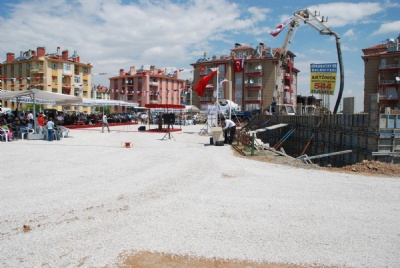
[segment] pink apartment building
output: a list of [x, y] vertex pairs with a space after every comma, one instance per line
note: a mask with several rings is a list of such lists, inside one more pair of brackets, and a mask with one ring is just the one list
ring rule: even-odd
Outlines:
[[[135, 67], [130, 67], [129, 72], [126, 72], [121, 68], [118, 76], [109, 78], [110, 80], [110, 99], [134, 103], [138, 103], [140, 107], [145, 107], [146, 104], [173, 104], [177, 105], [186, 103], [186, 81], [178, 78], [179, 71], [168, 73], [166, 70], [158, 69], [154, 66], [150, 66], [150, 70], [145, 70], [142, 68], [136, 71]], [[119, 107], [114, 107], [114, 112], [126, 112], [128, 108], [121, 106]]]

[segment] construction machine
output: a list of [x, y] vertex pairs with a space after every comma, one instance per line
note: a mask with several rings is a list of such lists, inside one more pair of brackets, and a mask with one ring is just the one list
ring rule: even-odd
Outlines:
[[[293, 18], [289, 25], [289, 29], [286, 36], [282, 49], [280, 53], [281, 61], [281, 69], [285, 68], [288, 63], [287, 60], [287, 53], [297, 30], [300, 25], [300, 21], [303, 21], [303, 23], [309, 25], [316, 30], [322, 35], [334, 36], [336, 40], [336, 45], [339, 64], [340, 74], [340, 79], [339, 90], [337, 100], [334, 109], [334, 114], [336, 114], [340, 104], [343, 92], [344, 84], [344, 73], [342, 57], [341, 49], [340, 44], [340, 38], [338, 34], [333, 31], [324, 23], [328, 21], [328, 17], [320, 16], [316, 12], [312, 12], [306, 9], [296, 11], [293, 15]], [[282, 84], [277, 84], [276, 88], [282, 87]], [[279, 90], [282, 92], [282, 89]]]

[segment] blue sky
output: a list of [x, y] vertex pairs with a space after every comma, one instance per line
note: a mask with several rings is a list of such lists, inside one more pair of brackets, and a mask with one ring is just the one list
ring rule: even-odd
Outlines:
[[[275, 38], [268, 33], [296, 11], [306, 8], [319, 11], [322, 16], [328, 16], [327, 25], [340, 36], [344, 62], [345, 82], [343, 97], [356, 97], [356, 113], [363, 110], [364, 66], [361, 57], [363, 48], [380, 44], [388, 38], [396, 38], [400, 33], [400, 3], [396, 1], [372, 1], [368, 2], [350, 1], [337, 2], [327, 1], [208, 0], [174, 1], [155, 0], [139, 1], [95, 0], [38, 0], [12, 1], [0, 0], [0, 62], [5, 62], [6, 52], [13, 52], [18, 56], [19, 52], [45, 45], [48, 53], [55, 52], [59, 45], [61, 50], [68, 49], [72, 55], [75, 50], [83, 63], [90, 62], [94, 67], [93, 73], [106, 72], [107, 76], [94, 76], [93, 83], [109, 86], [108, 77], [115, 75], [121, 69], [129, 70], [130, 66], [140, 67], [154, 65], [158, 68], [184, 68], [189, 71], [180, 73], [180, 78], [190, 78], [190, 64], [195, 62], [206, 52], [210, 55], [228, 55], [236, 43], [255, 46], [261, 42], [274, 48], [282, 47], [287, 32], [287, 28]], [[296, 54], [295, 67], [300, 70], [298, 90], [298, 94], [309, 95], [310, 79], [310, 63], [325, 63], [338, 62], [334, 37], [324, 36], [308, 25], [300, 25], [289, 50]], [[330, 106], [333, 110], [337, 98], [338, 82], [335, 95], [330, 100]]]

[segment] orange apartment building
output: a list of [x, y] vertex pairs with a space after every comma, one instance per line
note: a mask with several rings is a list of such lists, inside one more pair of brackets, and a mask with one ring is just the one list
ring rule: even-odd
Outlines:
[[[34, 88], [55, 93], [70, 95], [80, 96], [84, 98], [90, 98], [92, 94], [91, 78], [92, 65], [81, 63], [79, 55], [74, 51], [74, 55], [70, 55], [68, 50], [61, 51], [59, 46], [55, 53], [47, 53], [45, 47], [38, 47], [36, 51], [30, 50], [23, 52], [21, 51], [19, 57], [16, 57], [14, 53], [7, 53], [6, 57], [6, 61], [0, 64], [1, 87], [3, 90], [18, 91]], [[17, 103], [9, 101], [3, 101], [2, 106], [15, 110]], [[43, 108], [54, 108], [58, 110], [68, 109], [69, 107], [63, 107], [48, 105]], [[89, 112], [90, 107], [79, 107], [80, 111]], [[23, 110], [23, 104], [20, 104], [19, 110]]]
[[400, 108], [399, 96], [400, 74], [400, 35], [396, 38], [387, 39], [385, 43], [378, 45], [362, 49], [364, 56], [362, 56], [364, 63], [364, 111], [369, 111], [369, 94], [379, 93], [379, 101], [380, 111], [383, 112], [386, 107], [390, 107], [391, 109]]
[[[230, 54], [218, 57], [207, 58], [207, 53], [195, 63], [190, 65], [194, 67], [193, 89], [202, 77], [211, 73], [211, 68], [218, 68], [219, 72], [218, 79], [215, 75], [212, 81], [207, 85], [205, 95], [200, 97], [194, 94], [193, 99], [193, 104], [199, 107], [203, 111], [207, 109], [207, 106], [215, 102], [214, 90], [219, 82], [218, 100], [227, 99], [231, 100], [240, 106], [242, 110], [248, 111], [258, 109], [265, 110], [274, 100], [279, 105], [288, 104], [295, 107], [297, 99], [297, 74], [300, 72], [294, 66], [294, 53], [288, 52], [286, 56], [286, 64], [282, 65], [280, 58], [280, 49], [272, 49], [261, 43], [255, 48], [236, 43]], [[224, 80], [228, 82], [220, 83]]]
[[[118, 76], [109, 78], [110, 80], [110, 99], [115, 100], [129, 102], [138, 103], [140, 107], [145, 107], [146, 104], [174, 104], [178, 105], [182, 104], [186, 104], [186, 81], [178, 78], [178, 70], [172, 73], [168, 73], [164, 70], [158, 69], [154, 66], [150, 66], [150, 70], [145, 70], [142, 68], [138, 70], [134, 67], [130, 67], [129, 72], [125, 72], [124, 69], [120, 69]], [[123, 106], [118, 107], [113, 107], [114, 112], [126, 112], [128, 108]]]

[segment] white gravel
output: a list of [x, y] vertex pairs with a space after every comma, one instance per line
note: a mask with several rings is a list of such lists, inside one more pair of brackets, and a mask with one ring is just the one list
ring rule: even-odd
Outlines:
[[[83, 267], [111, 265], [118, 262], [118, 255], [124, 252], [143, 250], [198, 256], [276, 262], [285, 262], [310, 265], [315, 264], [352, 267], [400, 267], [400, 180], [295, 168], [234, 157], [232, 147], [208, 146], [209, 136], [198, 135], [203, 125], [182, 127], [184, 131], [171, 133], [174, 139], [162, 139], [166, 134], [137, 132], [137, 126], [111, 127], [112, 133], [100, 133], [101, 128], [71, 130], [70, 137], [60, 141], [22, 140], [8, 143], [0, 142], [1, 193], [0, 244], [0, 267], [75, 267], [83, 263]], [[133, 148], [122, 148], [121, 142], [133, 141]], [[29, 225], [30, 231], [23, 232], [23, 225]]]

